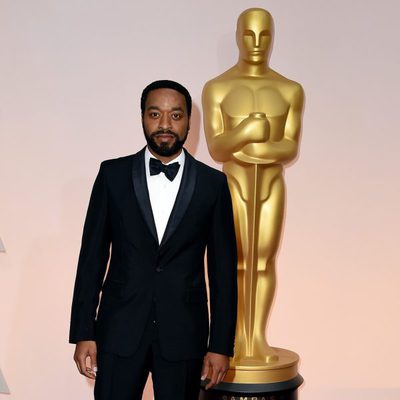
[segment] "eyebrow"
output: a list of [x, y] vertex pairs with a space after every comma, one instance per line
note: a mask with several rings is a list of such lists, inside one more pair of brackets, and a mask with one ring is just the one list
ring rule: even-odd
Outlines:
[[[162, 109], [157, 106], [151, 106], [151, 105], [147, 107], [147, 110], [153, 109], [154, 111], [154, 109], [160, 111], [162, 111], [160, 110]], [[174, 107], [170, 109], [172, 110], [170, 111], [179, 111], [184, 112], [183, 108], [181, 107]]]

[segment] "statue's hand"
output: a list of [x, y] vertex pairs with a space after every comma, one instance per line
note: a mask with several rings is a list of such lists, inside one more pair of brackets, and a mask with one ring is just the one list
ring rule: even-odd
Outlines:
[[253, 142], [259, 143], [268, 141], [269, 138], [270, 128], [269, 122], [265, 114], [261, 112], [252, 112], [247, 118], [242, 121], [242, 124], [244, 124], [245, 133], [246, 137], [249, 143], [255, 143]]

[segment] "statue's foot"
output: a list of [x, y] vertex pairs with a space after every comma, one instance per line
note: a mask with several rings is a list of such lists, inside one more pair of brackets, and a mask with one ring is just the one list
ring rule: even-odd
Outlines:
[[245, 344], [237, 342], [235, 346], [235, 353], [232, 365], [235, 366], [247, 366], [262, 365], [274, 363], [278, 361], [279, 357], [276, 351], [271, 347], [267, 344], [265, 340], [258, 341], [254, 341], [251, 351], [247, 351]]
[[253, 344], [253, 354], [264, 361], [264, 362], [268, 364], [273, 363], [278, 361], [279, 357], [277, 353], [273, 348], [268, 345], [264, 337], [258, 338], [260, 339], [255, 338]]
[[247, 353], [246, 348], [246, 343], [242, 335], [237, 335], [235, 341], [234, 353], [233, 360], [233, 364], [238, 364], [241, 359], [245, 358]]
[[265, 355], [265, 359], [267, 363], [273, 363], [278, 361], [279, 360], [279, 356], [274, 352], [273, 354], [269, 354]]

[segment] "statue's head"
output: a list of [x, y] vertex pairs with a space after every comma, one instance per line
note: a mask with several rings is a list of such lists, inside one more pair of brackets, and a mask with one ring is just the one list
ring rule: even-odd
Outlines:
[[272, 42], [273, 34], [273, 20], [271, 14], [266, 10], [259, 8], [251, 8], [242, 12], [239, 17], [237, 23], [236, 39], [239, 50], [239, 57], [246, 62], [253, 64], [259, 64], [264, 62], [268, 58]]

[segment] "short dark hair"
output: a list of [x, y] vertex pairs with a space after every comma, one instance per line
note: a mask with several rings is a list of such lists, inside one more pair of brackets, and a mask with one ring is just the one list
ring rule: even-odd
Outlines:
[[141, 111], [142, 115], [144, 114], [146, 101], [150, 91], [158, 89], [172, 89], [180, 93], [185, 97], [187, 112], [189, 117], [191, 116], [192, 104], [192, 100], [189, 91], [182, 85], [174, 81], [168, 80], [159, 80], [151, 83], [147, 86], [144, 89], [141, 96]]

